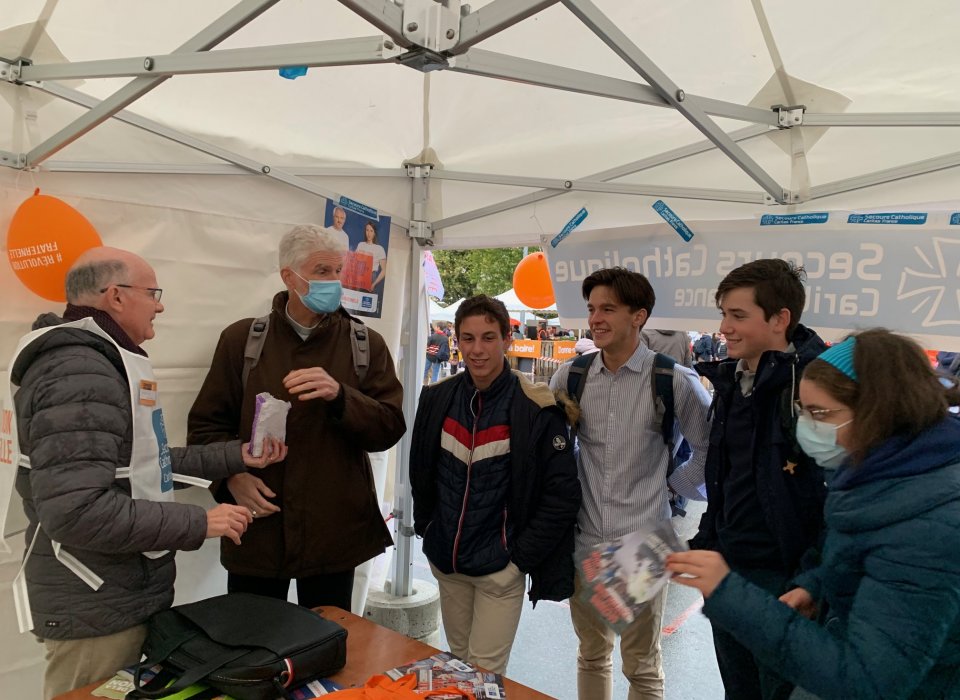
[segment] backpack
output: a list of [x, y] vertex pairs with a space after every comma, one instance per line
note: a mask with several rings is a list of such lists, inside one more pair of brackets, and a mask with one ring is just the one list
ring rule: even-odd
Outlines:
[[696, 342], [694, 346], [694, 351], [697, 356], [701, 356], [705, 355], [710, 356], [713, 352], [712, 338], [707, 335], [702, 335]]
[[436, 333], [429, 336], [426, 352], [431, 362], [438, 363], [448, 361], [450, 356], [449, 349], [449, 338], [442, 333]]
[[[256, 366], [262, 353], [269, 325], [270, 314], [254, 319], [250, 327], [244, 351], [244, 363], [242, 373], [242, 385], [245, 389], [250, 371]], [[369, 346], [367, 336], [367, 330], [364, 324], [358, 320], [350, 317], [351, 331], [351, 346], [354, 368], [361, 384], [365, 379], [369, 365]]]
[[[662, 439], [670, 451], [670, 460], [667, 472], [668, 480], [679, 464], [685, 463], [692, 453], [692, 448], [680, 432], [675, 415], [673, 383], [675, 360], [667, 355], [656, 353], [652, 375], [652, 394], [655, 403], [656, 417], [659, 421]], [[584, 379], [591, 364], [600, 352], [583, 354], [573, 360], [567, 379], [567, 393], [579, 403], [585, 387]], [[671, 515], [685, 517], [686, 497], [670, 492]]]

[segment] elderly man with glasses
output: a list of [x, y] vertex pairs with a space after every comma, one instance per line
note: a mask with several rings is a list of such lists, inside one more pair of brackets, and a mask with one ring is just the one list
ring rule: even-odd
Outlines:
[[41, 315], [19, 345], [10, 366], [20, 456], [16, 484], [29, 522], [23, 566], [14, 584], [22, 632], [31, 629], [45, 643], [47, 664], [43, 688], [46, 699], [103, 678], [139, 660], [149, 616], [173, 604], [174, 550], [197, 550], [206, 538], [227, 537], [238, 544], [252, 518], [247, 508], [221, 504], [206, 512], [201, 506], [173, 502], [173, 488], [178, 476], [218, 479], [283, 460], [287, 447], [271, 439], [265, 443], [262, 457], [253, 458], [239, 440], [188, 448], [168, 447], [153, 367], [141, 345], [154, 336], [153, 318], [163, 311], [155, 273], [145, 260], [127, 251], [103, 247], [83, 253], [66, 277], [67, 306], [62, 318], [50, 313]]

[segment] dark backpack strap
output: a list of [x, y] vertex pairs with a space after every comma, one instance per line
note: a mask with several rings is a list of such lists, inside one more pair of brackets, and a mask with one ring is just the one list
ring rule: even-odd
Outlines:
[[[585, 388], [587, 373], [592, 363], [601, 352], [591, 352], [577, 356], [571, 363], [570, 369], [567, 378], [567, 394], [579, 405], [582, 396]], [[571, 437], [576, 440], [578, 429], [578, 425], [571, 425], [570, 430]]]
[[[689, 455], [689, 445], [681, 435], [677, 427], [673, 385], [675, 360], [669, 356], [657, 353], [655, 358], [652, 377], [654, 399], [662, 438], [669, 451], [667, 479], [673, 474], [679, 464], [684, 462]], [[686, 498], [671, 492], [670, 499], [672, 516], [685, 516]]]
[[579, 403], [585, 387], [585, 376], [595, 358], [601, 353], [598, 352], [593, 352], [580, 355], [573, 360], [567, 378], [567, 394]]
[[[674, 451], [675, 433], [674, 427], [675, 421], [675, 411], [673, 383], [675, 360], [668, 355], [657, 353], [655, 357], [654, 365], [651, 377], [652, 385], [652, 393], [655, 398], [656, 415], [659, 420], [660, 430], [664, 443], [669, 446], [672, 455]], [[671, 460], [670, 472], [672, 473], [673, 464]]]
[[369, 369], [370, 355], [367, 328], [360, 320], [350, 317], [351, 333], [351, 348], [353, 359], [354, 367], [360, 383], [362, 385]]
[[254, 319], [250, 327], [244, 351], [244, 363], [242, 371], [242, 387], [245, 390], [250, 371], [256, 366], [261, 355], [269, 326], [269, 322], [270, 316], [268, 315]]

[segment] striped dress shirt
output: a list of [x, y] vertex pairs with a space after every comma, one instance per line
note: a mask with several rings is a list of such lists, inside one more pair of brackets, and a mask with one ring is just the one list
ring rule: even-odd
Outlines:
[[[651, 378], [656, 354], [641, 343], [628, 361], [615, 372], [609, 372], [600, 356], [589, 367], [580, 404], [577, 463], [583, 494], [583, 500], [578, 520], [577, 548], [590, 546], [616, 538], [670, 518], [669, 495], [665, 484], [670, 457], [657, 420]], [[709, 396], [694, 371], [677, 363], [674, 368], [674, 405], [680, 429], [692, 448], [692, 456], [672, 474], [669, 484], [677, 493], [696, 500], [706, 500], [704, 466], [709, 440]], [[568, 364], [561, 367], [551, 380], [551, 388], [567, 390]]]

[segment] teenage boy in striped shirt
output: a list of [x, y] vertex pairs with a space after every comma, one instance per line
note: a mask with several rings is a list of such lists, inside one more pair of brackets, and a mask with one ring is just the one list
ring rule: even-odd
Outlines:
[[[621, 267], [596, 271], [585, 279], [581, 288], [588, 308], [590, 330], [600, 354], [580, 380], [586, 382], [580, 402], [577, 463], [584, 499], [578, 518], [577, 549], [608, 541], [670, 518], [669, 490], [694, 500], [705, 500], [704, 466], [709, 434], [708, 413], [710, 398], [693, 371], [677, 363], [672, 371], [675, 414], [681, 431], [693, 450], [690, 458], [670, 475], [668, 490], [667, 470], [672, 456], [662, 437], [651, 379], [656, 354], [641, 342], [640, 333], [654, 307], [655, 294], [647, 278]], [[629, 700], [662, 700], [664, 684], [660, 646], [660, 630], [667, 588], [651, 600], [648, 608], [623, 631], [620, 641], [623, 671], [630, 684]], [[583, 582], [577, 579], [577, 592], [570, 601], [573, 624], [579, 640], [578, 663], [578, 695], [581, 700], [610, 700], [612, 692], [612, 652], [616, 636], [595, 610], [578, 595]], [[553, 390], [566, 390], [570, 364], [562, 366], [550, 381]]]

